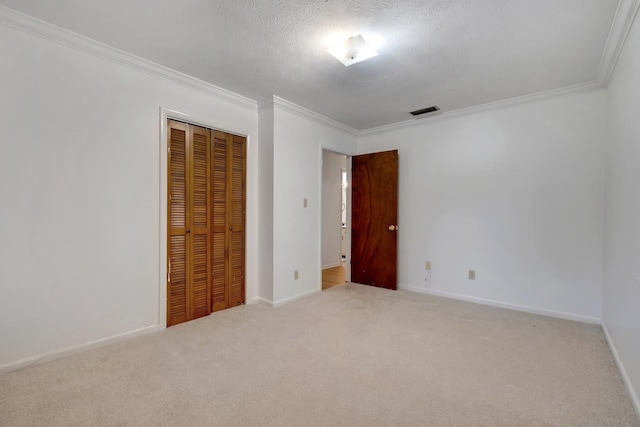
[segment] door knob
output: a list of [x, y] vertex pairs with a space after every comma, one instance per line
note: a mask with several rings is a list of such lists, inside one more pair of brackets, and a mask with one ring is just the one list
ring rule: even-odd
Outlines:
[[395, 231], [396, 229], [397, 228], [393, 225], [391, 225], [388, 227], [390, 231]]

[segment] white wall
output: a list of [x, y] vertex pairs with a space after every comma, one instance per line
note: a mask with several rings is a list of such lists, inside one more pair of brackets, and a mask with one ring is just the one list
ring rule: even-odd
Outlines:
[[640, 413], [640, 299], [640, 25], [636, 19], [623, 50], [607, 92], [608, 120], [608, 140], [606, 206], [605, 249], [603, 306], [603, 323], [636, 406], [636, 410]]
[[[605, 94], [600, 90], [551, 98], [498, 108], [473, 114], [429, 119], [411, 126], [362, 136], [358, 144], [358, 152], [363, 153], [399, 149], [399, 284], [406, 288], [477, 300], [484, 300], [579, 319], [596, 321], [601, 317], [604, 168]], [[432, 279], [426, 283], [425, 260], [433, 261]], [[476, 281], [467, 280], [468, 269], [476, 269]]]
[[167, 185], [161, 181], [160, 106], [176, 110], [207, 121], [221, 128], [249, 135], [247, 222], [247, 299], [255, 298], [258, 292], [257, 249], [257, 112], [169, 81], [71, 48], [0, 24], [0, 150], [0, 207], [0, 368], [26, 358], [159, 324], [161, 316], [160, 287], [164, 282], [161, 271], [165, 261], [162, 256], [161, 187]]
[[[356, 135], [296, 112], [296, 107], [276, 97], [274, 115], [274, 157], [273, 272], [273, 304], [278, 305], [321, 290], [321, 226], [322, 148], [346, 154], [354, 154], [356, 146]], [[299, 270], [299, 280], [293, 280], [293, 270]], [[308, 208], [303, 207], [303, 198], [308, 199]]]
[[273, 185], [274, 172], [273, 168], [274, 148], [274, 112], [273, 105], [270, 100], [271, 105], [260, 109], [258, 122], [259, 126], [260, 143], [258, 148], [260, 161], [258, 168], [259, 184], [259, 213], [259, 267], [260, 275], [258, 299], [270, 305], [273, 300]]
[[342, 169], [346, 168], [346, 157], [326, 150], [323, 151], [322, 176], [322, 269], [326, 268], [339, 266], [342, 261], [342, 252], [341, 248], [342, 244], [341, 226], [342, 220]]

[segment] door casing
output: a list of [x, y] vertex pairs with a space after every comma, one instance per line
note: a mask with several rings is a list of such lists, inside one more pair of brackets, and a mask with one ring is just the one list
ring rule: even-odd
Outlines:
[[[157, 284], [158, 300], [157, 314], [159, 328], [163, 329], [167, 327], [167, 252], [168, 218], [167, 214], [168, 202], [168, 152], [167, 139], [168, 133], [167, 120], [172, 119], [211, 129], [246, 137], [247, 168], [246, 187], [246, 223], [250, 225], [254, 215], [252, 208], [252, 195], [254, 190], [251, 186], [252, 179], [249, 159], [252, 152], [252, 146], [251, 129], [243, 127], [234, 126], [230, 127], [225, 123], [218, 122], [211, 118], [205, 118], [165, 107], [159, 107], [159, 158], [160, 162], [159, 197], [159, 223], [158, 244], [159, 250], [157, 263], [158, 273], [158, 280]], [[245, 243], [245, 298], [249, 298], [250, 293], [248, 288], [255, 274], [250, 271], [254, 260], [249, 258], [249, 248], [255, 244], [255, 238], [247, 226], [247, 231]]]

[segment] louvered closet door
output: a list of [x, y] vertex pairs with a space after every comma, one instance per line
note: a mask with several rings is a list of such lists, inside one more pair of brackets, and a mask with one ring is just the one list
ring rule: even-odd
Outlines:
[[228, 222], [227, 211], [227, 190], [228, 178], [227, 155], [227, 140], [228, 134], [218, 131], [212, 131], [213, 157], [213, 268], [212, 295], [212, 311], [222, 310], [228, 307], [228, 299], [227, 284], [228, 280], [227, 267], [228, 262], [227, 241]]
[[169, 196], [168, 221], [169, 225], [168, 240], [168, 260], [167, 325], [173, 325], [188, 320], [188, 304], [189, 296], [187, 286], [188, 279], [187, 256], [187, 236], [186, 232], [188, 219], [187, 210], [188, 179], [187, 166], [187, 147], [188, 125], [170, 121], [168, 128], [168, 147], [169, 151], [168, 172], [169, 179], [168, 188]]
[[206, 315], [211, 312], [210, 280], [211, 276], [211, 214], [210, 210], [211, 184], [210, 130], [170, 120], [168, 126], [169, 170], [168, 231], [167, 322], [169, 326]]
[[207, 315], [213, 311], [217, 311], [245, 303], [245, 256], [245, 238], [246, 138], [170, 120], [168, 124], [169, 169], [168, 234], [168, 285], [167, 302], [168, 326]]
[[244, 262], [245, 246], [245, 190], [246, 138], [229, 134], [219, 131], [212, 131], [213, 151], [213, 266], [212, 309], [216, 311], [239, 305], [245, 302]]
[[231, 152], [229, 156], [229, 162], [231, 171], [230, 200], [230, 279], [229, 306], [234, 306], [243, 304], [245, 299], [244, 292], [245, 287], [244, 280], [245, 268], [244, 264], [245, 244], [245, 180], [246, 138], [233, 135], [230, 139]]
[[210, 292], [211, 268], [211, 256], [210, 223], [211, 219], [210, 206], [210, 189], [211, 181], [210, 170], [211, 166], [210, 151], [210, 130], [191, 125], [191, 186], [190, 190], [191, 200], [191, 227], [187, 232], [190, 239], [192, 283], [192, 297], [191, 318], [195, 319], [211, 313], [211, 296]]

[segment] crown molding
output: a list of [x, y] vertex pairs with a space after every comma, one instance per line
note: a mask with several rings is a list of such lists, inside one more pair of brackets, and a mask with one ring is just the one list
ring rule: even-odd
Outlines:
[[269, 96], [258, 100], [257, 106], [258, 104], [258, 110], [257, 110], [259, 114], [265, 111], [274, 109], [274, 101], [273, 96]]
[[640, 0], [620, 0], [597, 73], [595, 81], [567, 87], [447, 112], [428, 117], [409, 120], [359, 131], [342, 123], [275, 96], [260, 102], [251, 99], [123, 51], [6, 7], [0, 5], [0, 24], [15, 28], [94, 56], [179, 84], [252, 111], [259, 112], [272, 108], [277, 108], [336, 128], [356, 136], [367, 135], [415, 125], [428, 121], [468, 114], [565, 94], [607, 87], [618, 59], [640, 7]]
[[147, 74], [167, 80], [198, 91], [241, 107], [247, 108], [253, 111], [257, 111], [257, 102], [253, 100], [166, 67], [70, 31], [14, 10], [0, 5], [0, 23], [35, 35], [48, 40], [77, 50]]
[[640, 0], [619, 0], [616, 12], [596, 75], [596, 81], [604, 87], [607, 87], [611, 78], [616, 65], [628, 35], [640, 8]]
[[431, 123], [438, 120], [452, 118], [513, 106], [555, 97], [601, 89], [603, 88], [601, 84], [595, 81], [589, 82], [521, 96], [479, 105], [455, 110], [442, 112], [432, 116], [404, 121], [381, 126], [360, 131], [358, 135], [363, 136], [419, 125], [426, 123]]
[[271, 102], [260, 103], [260, 111], [262, 111], [272, 107], [289, 112], [298, 116], [311, 119], [322, 124], [328, 125], [334, 128], [348, 133], [355, 136], [358, 136], [360, 132], [353, 128], [335, 120], [322, 115], [300, 106], [277, 96], [273, 96]]

